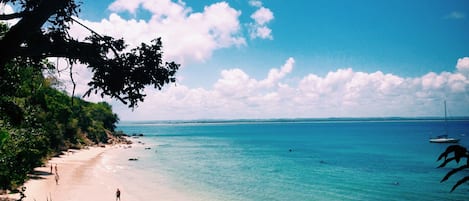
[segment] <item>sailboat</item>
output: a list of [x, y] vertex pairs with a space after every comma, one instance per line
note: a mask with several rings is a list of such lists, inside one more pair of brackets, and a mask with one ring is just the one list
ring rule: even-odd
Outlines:
[[460, 139], [452, 138], [453, 137], [448, 137], [447, 120], [447, 113], [446, 104], [446, 100], [444, 101], [445, 117], [445, 134], [443, 135], [438, 136], [434, 138], [430, 138], [429, 142], [432, 143], [458, 143]]

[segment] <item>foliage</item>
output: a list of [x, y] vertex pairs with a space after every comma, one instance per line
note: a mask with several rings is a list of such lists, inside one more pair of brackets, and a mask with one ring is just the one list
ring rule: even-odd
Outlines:
[[[45, 158], [64, 149], [92, 141], [98, 143], [107, 141], [107, 131], [113, 131], [118, 120], [117, 115], [113, 114], [111, 106], [106, 103], [91, 103], [71, 97], [51, 87], [56, 81], [52, 78], [44, 78], [42, 71], [47, 70], [57, 70], [45, 60], [50, 57], [66, 58], [71, 64], [80, 63], [84, 64], [94, 73], [85, 96], [94, 93], [115, 98], [133, 108], [146, 97], [143, 91], [148, 84], [160, 90], [164, 85], [175, 82], [175, 74], [180, 65], [173, 62], [163, 62], [162, 42], [160, 38], [130, 49], [124, 40], [100, 35], [90, 29], [90, 36], [81, 41], [70, 37], [68, 33], [71, 23], [77, 23], [89, 29], [74, 19], [80, 11], [79, 2], [75, 0], [0, 0], [0, 4], [9, 4], [18, 9], [14, 14], [0, 14], [0, 21], [16, 19], [17, 23], [10, 27], [0, 22], [0, 189], [14, 189], [22, 184], [34, 167], [42, 164]], [[72, 76], [73, 64], [69, 69]]]
[[143, 101], [145, 96], [143, 90], [148, 84], [159, 90], [166, 84], [175, 82], [175, 74], [180, 65], [173, 62], [162, 62], [162, 43], [160, 38], [155, 39], [149, 44], [142, 43], [140, 46], [130, 49], [123, 39], [117, 39], [107, 36], [102, 36], [91, 30], [91, 35], [81, 42], [69, 36], [68, 31], [71, 23], [80, 23], [73, 18], [80, 12], [78, 1], [72, 0], [0, 0], [0, 3], [16, 4], [20, 9], [17, 13], [9, 14], [0, 14], [0, 20], [18, 19], [20, 21], [9, 29], [2, 28], [4, 33], [0, 38], [0, 74], [2, 78], [1, 70], [11, 61], [20, 60], [27, 66], [44, 67], [43, 59], [49, 57], [60, 57], [67, 58], [70, 63], [83, 63], [94, 73], [92, 79], [88, 84], [90, 88], [84, 95], [88, 96], [92, 93], [98, 93], [102, 96], [109, 96], [117, 99], [132, 108], [136, 107], [139, 102]]
[[[438, 157], [438, 161], [442, 160], [444, 157], [444, 160], [438, 168], [442, 168], [444, 167], [451, 162], [454, 161], [459, 164], [460, 160], [462, 164], [462, 165], [449, 171], [441, 181], [442, 182], [446, 181], [447, 180], [453, 175], [464, 170], [469, 169], [469, 153], [467, 149], [466, 148], [459, 145], [451, 145]], [[464, 183], [469, 181], [469, 176], [466, 176], [458, 181], [452, 188], [451, 191], [452, 192], [459, 186]], [[467, 160], [465, 162], [461, 161], [463, 159]]]
[[37, 160], [46, 156], [46, 146], [44, 138], [39, 129], [11, 129], [7, 132], [5, 128], [0, 128], [0, 131], [4, 137], [0, 145], [0, 189], [13, 189], [19, 187], [27, 178], [27, 173], [31, 171], [35, 167], [41, 165], [41, 160]]
[[0, 189], [14, 189], [20, 186], [27, 178], [27, 174], [31, 172], [34, 167], [40, 166], [49, 155], [59, 152], [72, 146], [77, 147], [91, 139], [94, 143], [107, 142], [106, 130], [113, 131], [118, 120], [117, 115], [113, 113], [110, 105], [106, 103], [90, 103], [76, 98], [72, 105], [71, 97], [53, 88], [51, 79], [46, 79], [38, 68], [30, 66], [20, 66], [25, 64], [19, 61], [9, 63], [2, 69], [4, 77], [0, 81], [0, 89], [2, 93], [0, 97]]

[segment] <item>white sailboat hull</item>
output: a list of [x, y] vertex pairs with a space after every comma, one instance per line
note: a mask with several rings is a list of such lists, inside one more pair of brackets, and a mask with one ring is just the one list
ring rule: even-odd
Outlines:
[[448, 138], [433, 138], [429, 140], [431, 143], [458, 143], [460, 139]]

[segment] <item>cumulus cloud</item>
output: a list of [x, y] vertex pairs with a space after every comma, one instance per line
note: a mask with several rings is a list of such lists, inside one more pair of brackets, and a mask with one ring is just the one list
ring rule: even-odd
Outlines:
[[134, 119], [141, 119], [167, 118], [173, 115], [179, 116], [172, 118], [183, 119], [218, 118], [262, 118], [262, 110], [266, 113], [272, 113], [271, 109], [277, 107], [279, 102], [285, 101], [279, 95], [278, 90], [286, 86], [280, 81], [292, 70], [294, 62], [294, 58], [290, 58], [279, 68], [271, 69], [265, 79], [259, 80], [252, 78], [242, 70], [237, 68], [233, 69], [224, 70], [220, 73], [220, 77], [213, 86], [212, 89], [206, 89], [200, 88], [192, 89], [183, 85], [172, 86], [165, 88], [162, 92], [155, 93], [148, 97], [146, 101], [133, 113], [127, 110], [122, 110], [119, 113], [126, 117]]
[[239, 99], [240, 98], [251, 98], [252, 93], [261, 93], [266, 90], [270, 89], [280, 83], [279, 82], [283, 78], [293, 69], [294, 62], [294, 58], [289, 58], [283, 66], [278, 69], [275, 68], [270, 70], [266, 78], [262, 80], [256, 80], [250, 77], [250, 76], [240, 69], [235, 69], [223, 70], [221, 73], [221, 77], [214, 85], [214, 90], [219, 94], [230, 97]]
[[251, 15], [251, 18], [257, 23], [255, 24], [264, 25], [269, 22], [274, 18], [273, 13], [268, 8], [260, 7], [256, 12]]
[[273, 39], [273, 37], [271, 33], [272, 31], [267, 25], [268, 23], [274, 19], [274, 15], [272, 11], [269, 9], [262, 6], [262, 2], [260, 1], [250, 1], [250, 5], [259, 8], [250, 16], [254, 21], [255, 22], [249, 24], [249, 30], [251, 39], [259, 38], [264, 39]]
[[[266, 72], [263, 79], [255, 79], [240, 68], [221, 70], [219, 79], [210, 88], [191, 88], [180, 83], [167, 86], [161, 92], [154, 89], [146, 89], [147, 98], [133, 111], [115, 100], [104, 99], [112, 104], [122, 120], [188, 119], [211, 119], [222, 118], [227, 119], [250, 118], [349, 117], [430, 116], [442, 116], [442, 101], [447, 100], [449, 114], [455, 116], [469, 114], [469, 77], [459, 71], [467, 69], [466, 58], [459, 59], [454, 72], [428, 73], [418, 77], [404, 77], [379, 71], [369, 73], [355, 71], [351, 68], [344, 68], [331, 71], [323, 76], [311, 73], [298, 78], [290, 79], [295, 66], [295, 58], [288, 58], [283, 64]], [[77, 82], [76, 94], [81, 96], [87, 89], [85, 79], [91, 76], [91, 72], [82, 65], [75, 65], [74, 70]], [[96, 101], [103, 101], [100, 96], [94, 95], [87, 100]], [[69, 73], [63, 73], [61, 77], [67, 79]]]
[[275, 69], [275, 68], [270, 70], [266, 79], [260, 81], [260, 85], [262, 86], [266, 86], [270, 87], [274, 86], [277, 82], [283, 78], [289, 73], [292, 71], [295, 61], [291, 56], [280, 69]]
[[459, 72], [466, 73], [466, 74], [469, 73], [469, 57], [466, 57], [458, 59], [456, 67]]
[[[197, 88], [192, 88], [183, 85], [171, 86], [158, 93], [153, 94], [133, 113], [126, 109], [119, 111], [123, 119], [165, 119], [246, 118], [287, 118], [310, 117], [358, 117], [421, 116], [442, 116], [442, 102], [446, 99], [448, 103], [448, 110], [450, 115], [469, 115], [469, 78], [457, 71], [436, 73], [430, 72], [419, 77], [404, 77], [379, 71], [369, 73], [355, 71], [351, 68], [338, 69], [321, 76], [312, 73], [304, 76], [296, 82], [287, 84], [285, 81], [293, 70], [294, 64], [294, 58], [288, 58], [282, 66], [274, 68], [267, 72], [265, 78], [259, 80], [255, 79], [239, 68], [223, 70], [211, 89]], [[461, 63], [458, 61], [458, 70]]]
[[[242, 37], [239, 19], [241, 11], [236, 10], [227, 3], [223, 2], [216, 3], [206, 6], [202, 12], [194, 12], [181, 1], [175, 2], [168, 0], [139, 0], [133, 1], [117, 0], [108, 7], [114, 12], [106, 19], [96, 22], [85, 20], [80, 21], [99, 33], [125, 39], [132, 46], [138, 45], [142, 42], [148, 42], [158, 37], [162, 37], [163, 41], [163, 47], [165, 59], [174, 60], [180, 63], [185, 63], [189, 61], [204, 61], [210, 58], [213, 52], [218, 49], [236, 46], [242, 46], [246, 45], [246, 40]], [[148, 20], [124, 19], [117, 13], [127, 11], [131, 13], [135, 13], [137, 9], [144, 9], [152, 13], [152, 17]], [[71, 29], [71, 35], [78, 38], [82, 38], [90, 33], [78, 25], [74, 25]]]
[[[242, 67], [222, 70], [217, 81], [209, 88], [193, 88], [179, 83], [165, 87], [162, 91], [146, 89], [147, 98], [133, 111], [114, 100], [109, 100], [122, 120], [188, 119], [225, 118], [289, 118], [312, 117], [429, 116], [442, 116], [441, 104], [446, 98], [450, 115], [469, 115], [469, 57], [458, 59], [454, 72], [432, 72], [416, 77], [405, 77], [379, 71], [373, 72], [359, 72], [349, 68], [343, 68], [331, 71], [324, 75], [319, 75], [312, 73], [299, 77], [291, 77], [295, 67], [295, 58], [286, 58], [284, 63], [265, 72], [264, 78], [256, 79], [244, 71]], [[98, 22], [80, 20], [85, 24], [98, 32], [116, 37], [122, 37], [133, 46], [143, 42], [147, 42], [159, 36], [163, 37], [165, 58], [179, 62], [208, 60], [216, 49], [246, 45], [246, 40], [242, 37], [239, 19], [241, 11], [234, 9], [226, 2], [215, 3], [207, 6], [200, 12], [194, 12], [181, 1], [174, 2], [169, 0], [139, 0], [133, 1], [117, 0], [109, 7], [113, 12], [109, 17]], [[273, 13], [258, 0], [252, 0], [248, 2], [257, 9], [251, 16], [254, 22], [249, 24], [250, 38], [272, 39], [272, 30], [267, 26], [274, 18]], [[75, 80], [78, 82], [76, 94], [83, 94], [87, 88], [86, 84], [92, 75], [83, 65], [74, 65]], [[123, 19], [118, 12], [137, 13], [139, 9], [144, 9], [153, 14], [150, 20]], [[73, 37], [82, 38], [90, 33], [84, 28], [74, 25], [71, 31]], [[93, 96], [87, 100], [101, 101], [101, 97]], [[64, 85], [70, 91], [70, 83]], [[60, 75], [66, 79], [68, 75]]]
[[[250, 118], [288, 118], [311, 117], [358, 117], [421, 116], [439, 116], [443, 115], [442, 106], [443, 100], [447, 100], [449, 114], [455, 116], [469, 114], [469, 77], [461, 73], [461, 69], [466, 69], [465, 58], [459, 59], [454, 72], [428, 73], [418, 77], [404, 77], [379, 71], [370, 73], [355, 71], [351, 68], [344, 68], [331, 71], [323, 76], [311, 73], [298, 78], [289, 79], [296, 63], [294, 58], [287, 58], [284, 64], [265, 72], [265, 77], [261, 79], [255, 79], [240, 68], [221, 70], [219, 79], [209, 88], [191, 88], [180, 83], [167, 86], [161, 92], [154, 89], [146, 89], [147, 98], [133, 111], [115, 100], [104, 99], [113, 104], [114, 109], [119, 115], [122, 120], [188, 119], [206, 119], [223, 118], [227, 119]], [[85, 80], [91, 76], [91, 72], [82, 65], [74, 65], [75, 79], [78, 83], [76, 91], [77, 96], [83, 94], [87, 89]], [[100, 96], [93, 95], [86, 100], [96, 101], [103, 101]], [[68, 79], [68, 72], [59, 76], [64, 79]], [[67, 91], [71, 91], [70, 85], [66, 83]], [[58, 61], [62, 64], [66, 61]]]

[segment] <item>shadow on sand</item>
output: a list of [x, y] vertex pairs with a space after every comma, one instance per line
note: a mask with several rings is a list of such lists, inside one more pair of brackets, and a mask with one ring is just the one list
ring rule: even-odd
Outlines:
[[31, 179], [37, 180], [41, 179], [45, 179], [44, 175], [45, 176], [53, 175], [49, 172], [43, 171], [35, 171], [27, 176]]

